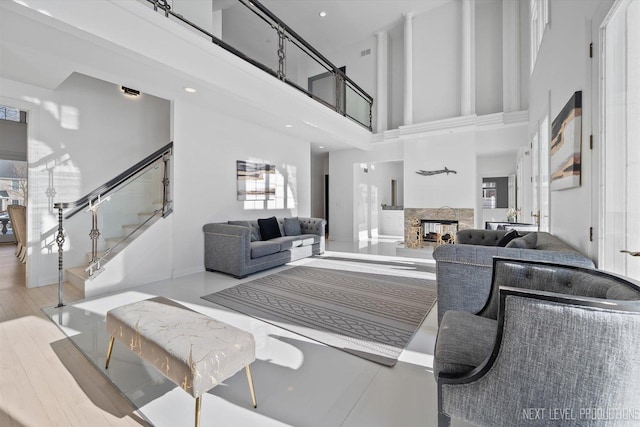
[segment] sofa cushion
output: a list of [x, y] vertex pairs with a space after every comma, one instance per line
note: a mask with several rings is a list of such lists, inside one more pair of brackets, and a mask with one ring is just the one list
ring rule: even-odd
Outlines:
[[504, 247], [510, 242], [514, 239], [520, 237], [517, 231], [518, 230], [512, 230], [508, 232], [498, 241], [497, 246], [500, 247]]
[[273, 217], [262, 219], [258, 219], [258, 222], [261, 236], [264, 241], [268, 240], [282, 236], [277, 219], [274, 215]]
[[279, 237], [269, 240], [272, 242], [280, 244], [280, 250], [282, 251], [287, 250], [293, 247], [297, 247], [302, 245], [302, 240], [297, 236], [283, 236]]
[[284, 218], [284, 231], [286, 236], [298, 236], [302, 234], [301, 229], [300, 223], [298, 217], [292, 218]]
[[246, 227], [250, 229], [251, 231], [251, 241], [257, 241], [261, 240], [260, 233], [259, 235], [259, 230], [253, 227], [252, 226], [250, 221], [243, 221], [239, 220], [237, 221], [228, 221], [229, 226], [230, 225], [237, 225]]
[[252, 259], [258, 258], [280, 252], [281, 248], [280, 243], [272, 241], [256, 241], [250, 243], [250, 255]]
[[508, 248], [531, 249], [535, 249], [537, 242], [537, 232], [531, 232], [521, 237], [519, 237], [512, 240], [505, 246]]
[[460, 311], [448, 311], [444, 314], [439, 328], [435, 350], [434, 363], [434, 372], [436, 379], [440, 372], [454, 374], [468, 372], [479, 366], [492, 352], [497, 333], [497, 321]]

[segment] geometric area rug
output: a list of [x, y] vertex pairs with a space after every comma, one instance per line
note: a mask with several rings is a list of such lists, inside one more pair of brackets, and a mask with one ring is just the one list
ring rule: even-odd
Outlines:
[[399, 356], [435, 303], [437, 292], [434, 280], [390, 274], [377, 274], [360, 271], [338, 270], [324, 267], [298, 266], [201, 297], [204, 299], [360, 357], [387, 366], [394, 366]]

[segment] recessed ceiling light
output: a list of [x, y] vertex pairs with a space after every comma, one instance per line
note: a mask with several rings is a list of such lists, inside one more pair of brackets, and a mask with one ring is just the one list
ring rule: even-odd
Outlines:
[[189, 87], [185, 87], [184, 90], [189, 93], [195, 93], [197, 92], [196, 89]]
[[324, 146], [320, 145], [319, 147], [320, 149], [324, 149]]
[[294, 126], [291, 124], [286, 124], [285, 127], [287, 128], [291, 128]]
[[327, 16], [327, 15], [326, 11], [321, 11], [320, 13], [319, 11], [319, 16], [323, 18]]

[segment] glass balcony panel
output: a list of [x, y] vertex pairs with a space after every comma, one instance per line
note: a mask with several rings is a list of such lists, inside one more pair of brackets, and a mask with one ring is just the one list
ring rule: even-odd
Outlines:
[[252, 10], [248, 8], [238, 1], [232, 6], [227, 8], [222, 11], [222, 19], [224, 23], [222, 31], [222, 40], [245, 55], [267, 67], [275, 73], [278, 71], [278, 56], [279, 38], [277, 30], [271, 26]]
[[363, 95], [348, 83], [345, 85], [346, 89], [346, 115], [366, 127], [370, 128], [371, 124], [371, 104]]

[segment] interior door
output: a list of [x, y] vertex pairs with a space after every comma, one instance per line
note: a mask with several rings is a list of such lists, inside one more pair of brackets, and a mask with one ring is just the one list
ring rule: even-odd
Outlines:
[[600, 27], [600, 39], [602, 48], [600, 60], [601, 128], [602, 149], [601, 154], [601, 212], [599, 258], [601, 268], [640, 280], [640, 175], [640, 78], [640, 24], [640, 1], [622, 0], [614, 5]]

